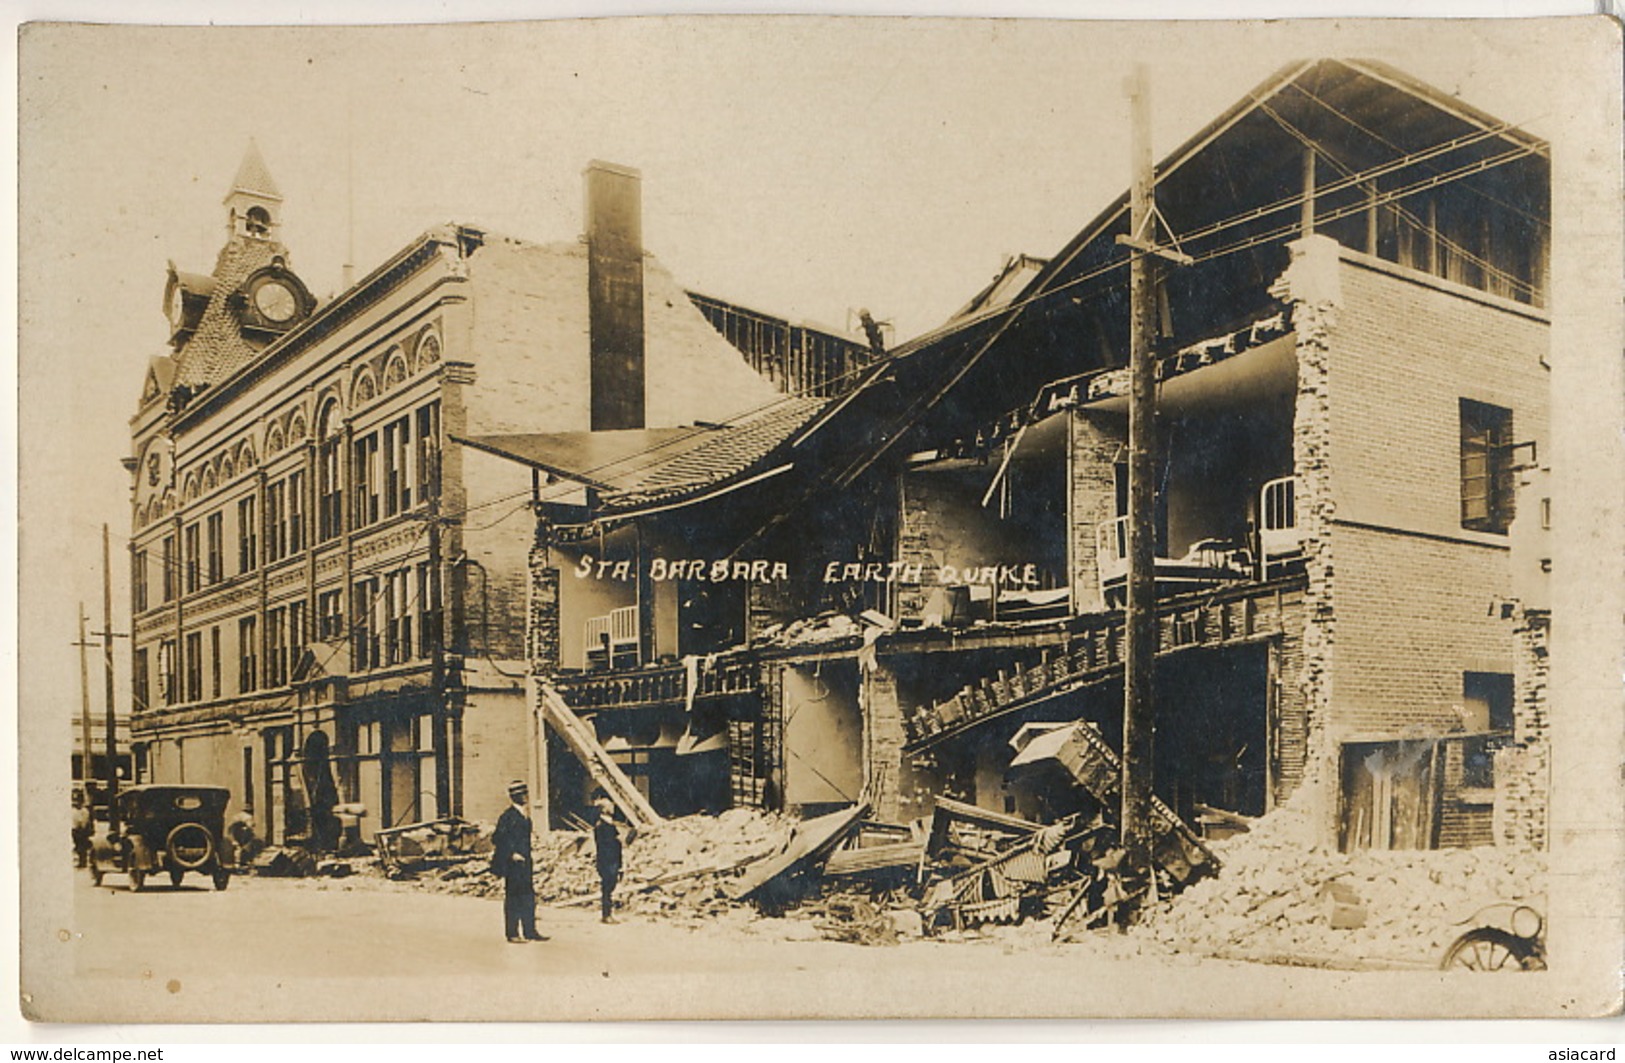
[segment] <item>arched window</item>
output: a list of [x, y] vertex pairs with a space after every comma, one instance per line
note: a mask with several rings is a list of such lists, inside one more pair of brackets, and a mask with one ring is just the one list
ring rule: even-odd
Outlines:
[[273, 424], [268, 431], [265, 447], [265, 451], [268, 457], [277, 453], [284, 449], [284, 438], [280, 426]]
[[353, 410], [376, 397], [377, 393], [377, 386], [370, 369], [362, 369], [356, 375], [352, 391], [351, 406]]
[[303, 441], [307, 434], [306, 423], [303, 414], [296, 410], [289, 419], [286, 440], [289, 445]]
[[220, 478], [222, 482], [228, 482], [236, 477], [236, 469], [234, 461], [231, 455], [227, 454], [221, 458], [221, 467]]
[[217, 475], [215, 467], [211, 465], [204, 471], [202, 482], [202, 491], [205, 493], [212, 491], [217, 485]]
[[263, 206], [253, 206], [246, 213], [246, 229], [249, 235], [264, 236], [268, 234], [270, 226], [270, 214]]
[[184, 502], [189, 503], [197, 498], [199, 494], [199, 486], [197, 478], [194, 474], [188, 474], [185, 479], [183, 489], [182, 498]]
[[317, 465], [318, 518], [317, 525], [317, 542], [323, 542], [338, 536], [343, 531], [342, 428], [342, 411], [337, 399], [330, 399], [321, 407], [317, 420], [317, 430], [320, 441]]
[[426, 332], [419, 340], [416, 351], [416, 360], [419, 371], [425, 367], [439, 362], [441, 358], [441, 344], [437, 334], [432, 330]]
[[251, 443], [245, 441], [239, 448], [237, 465], [240, 472], [245, 472], [254, 466], [256, 461], [254, 452]]
[[387, 390], [404, 382], [408, 375], [408, 369], [404, 353], [397, 347], [391, 353], [387, 359], [383, 375], [383, 388]]

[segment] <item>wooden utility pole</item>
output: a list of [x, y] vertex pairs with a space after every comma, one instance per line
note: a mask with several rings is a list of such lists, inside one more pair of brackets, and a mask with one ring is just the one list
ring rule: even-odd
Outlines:
[[109, 833], [117, 835], [119, 824], [116, 800], [118, 792], [116, 719], [115, 714], [115, 680], [113, 642], [112, 602], [110, 560], [110, 534], [108, 525], [104, 523], [102, 530], [102, 546], [104, 577], [104, 621], [102, 635], [105, 664], [105, 745]]
[[1155, 383], [1156, 292], [1151, 249], [1156, 239], [1150, 124], [1149, 78], [1142, 63], [1130, 80], [1132, 181], [1130, 200], [1130, 238], [1142, 246], [1131, 248], [1130, 303], [1131, 314], [1129, 430], [1128, 567], [1125, 628], [1126, 644], [1121, 795], [1121, 837], [1132, 867], [1149, 871], [1150, 832], [1149, 825], [1153, 779], [1154, 713], [1153, 679], [1157, 637], [1154, 565], [1155, 545], [1154, 523], [1156, 462]]
[[87, 639], [84, 603], [80, 601], [79, 606], [78, 641], [74, 644], [79, 648], [81, 678], [81, 735], [82, 749], [80, 777], [86, 788], [85, 798], [88, 806], [90, 802], [89, 784], [92, 778], [92, 721], [90, 704], [87, 649], [92, 645]]

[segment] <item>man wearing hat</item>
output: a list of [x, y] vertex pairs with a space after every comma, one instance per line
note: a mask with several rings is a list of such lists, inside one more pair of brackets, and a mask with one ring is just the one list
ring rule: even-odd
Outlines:
[[507, 940], [511, 943], [548, 940], [535, 927], [535, 899], [532, 856], [532, 825], [528, 807], [528, 788], [525, 782], [516, 779], [507, 787], [511, 805], [500, 815], [493, 837], [494, 849], [491, 870], [504, 879], [504, 911]]

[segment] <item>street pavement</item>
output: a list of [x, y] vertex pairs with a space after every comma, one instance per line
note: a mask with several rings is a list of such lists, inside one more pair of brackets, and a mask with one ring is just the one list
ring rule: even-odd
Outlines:
[[[588, 907], [542, 907], [537, 923], [549, 942], [512, 945], [503, 938], [501, 900], [439, 893], [369, 878], [290, 880], [238, 875], [224, 893], [192, 875], [177, 889], [163, 879], [135, 893], [122, 875], [109, 874], [99, 889], [80, 871], [74, 881], [73, 925], [55, 936], [72, 951], [76, 995], [64, 1013], [105, 1021], [446, 1019], [467, 1016], [510, 1019], [571, 1018], [890, 1016], [949, 1014], [968, 1017], [1158, 1013], [1171, 991], [1212, 984], [1216, 1014], [1239, 984], [1270, 974], [1248, 965], [1137, 952], [1131, 942], [1109, 934], [1072, 946], [1052, 946], [1041, 936], [998, 935], [983, 941], [916, 940], [894, 947], [868, 947], [818, 940], [786, 940], [791, 925], [747, 915], [695, 926], [630, 914], [619, 925], [601, 925]], [[1294, 979], [1332, 983], [1336, 973], [1297, 971]]]

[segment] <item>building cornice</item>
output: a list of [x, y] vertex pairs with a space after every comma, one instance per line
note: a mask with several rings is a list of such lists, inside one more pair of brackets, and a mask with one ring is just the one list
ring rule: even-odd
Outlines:
[[223, 405], [358, 317], [400, 287], [410, 277], [429, 265], [444, 250], [451, 249], [461, 259], [483, 244], [484, 234], [479, 230], [453, 225], [431, 230], [269, 347], [214, 387], [207, 388], [169, 421], [171, 432], [187, 429], [217, 412]]

